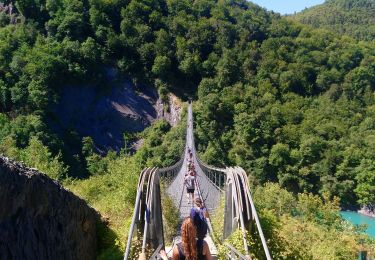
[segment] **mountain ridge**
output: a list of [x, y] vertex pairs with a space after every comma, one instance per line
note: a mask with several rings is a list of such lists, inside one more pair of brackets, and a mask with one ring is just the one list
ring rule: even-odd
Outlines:
[[315, 28], [325, 28], [334, 31], [339, 34], [346, 34], [360, 40], [375, 40], [375, 0], [328, 0], [322, 4], [308, 8], [296, 14], [289, 16], [290, 18], [300, 22], [314, 27]]

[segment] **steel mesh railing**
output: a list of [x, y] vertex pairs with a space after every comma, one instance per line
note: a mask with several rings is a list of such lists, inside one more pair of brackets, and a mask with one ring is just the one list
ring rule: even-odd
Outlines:
[[135, 232], [140, 226], [144, 226], [145, 219], [146, 213], [145, 209], [146, 207], [146, 198], [148, 186], [148, 180], [151, 173], [152, 169], [148, 168], [142, 171], [140, 175], [138, 183], [137, 192], [132, 221], [129, 230], [125, 253], [124, 255], [124, 259], [128, 259], [131, 254], [137, 254], [133, 251], [132, 253], [132, 243], [136, 238], [139, 232]]
[[[236, 259], [250, 259], [250, 254], [248, 244], [246, 237], [246, 232], [249, 228], [251, 222], [255, 222], [262, 243], [263, 249], [267, 259], [271, 259], [269, 251], [258, 217], [251, 195], [246, 172], [241, 167], [219, 168], [212, 166], [206, 164], [200, 160], [195, 149], [194, 136], [191, 132], [192, 140], [192, 150], [195, 155], [197, 164], [204, 174], [204, 178], [203, 176], [198, 177], [199, 186], [202, 190], [202, 194], [203, 198], [209, 206], [214, 209], [218, 206], [221, 195], [225, 192], [225, 210], [224, 221], [223, 240], [228, 237], [236, 230], [239, 229], [242, 231], [243, 239], [243, 248], [246, 253], [246, 256], [241, 254], [232, 246], [227, 243], [227, 248], [230, 250], [229, 259], [236, 254]], [[205, 199], [205, 195], [204, 189], [208, 189], [207, 190]], [[192, 121], [192, 111], [190, 107], [191, 118]], [[193, 127], [191, 127], [190, 131], [193, 131]]]
[[[157, 256], [159, 251], [164, 248], [164, 236], [162, 218], [162, 213], [160, 183], [162, 181], [168, 185], [173, 182], [183, 165], [185, 149], [180, 160], [172, 166], [163, 168], [147, 168], [142, 171], [139, 178], [133, 216], [129, 231], [124, 257], [125, 260], [130, 257], [135, 258], [137, 253], [138, 255], [144, 258], [147, 250], [151, 250], [155, 253], [151, 257]], [[137, 236], [139, 236], [137, 245], [133, 245], [132, 242], [137, 240]], [[141, 248], [137, 250], [136, 248], [141, 242]]]
[[125, 260], [130, 258], [132, 246], [132, 241], [134, 241], [137, 234], [142, 234], [144, 235], [138, 239], [142, 242], [142, 246], [138, 253], [145, 254], [147, 249], [151, 248], [151, 250], [159, 251], [164, 248], [164, 241], [162, 217], [161, 197], [160, 186], [161, 176], [165, 181], [169, 182], [174, 179], [180, 170], [183, 164], [183, 160], [181, 160], [171, 167], [164, 168], [160, 169], [156, 168], [148, 168], [142, 171], [139, 180], [137, 193], [132, 222], [129, 231], [128, 240], [124, 257]]

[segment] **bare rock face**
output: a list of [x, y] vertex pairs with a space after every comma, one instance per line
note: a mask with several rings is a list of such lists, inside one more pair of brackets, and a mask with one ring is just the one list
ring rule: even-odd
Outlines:
[[30, 169], [5, 157], [0, 156], [0, 259], [95, 259], [97, 251], [96, 223], [99, 219], [98, 213], [90, 207], [84, 201], [65, 189], [57, 182], [36, 170]]
[[168, 104], [164, 104], [160, 98], [158, 99], [156, 104], [156, 108], [158, 115], [159, 116], [156, 117], [165, 119], [171, 126], [176, 126], [181, 119], [182, 106], [181, 103], [177, 97], [171, 93], [168, 96]]
[[94, 86], [66, 86], [60, 95], [60, 101], [53, 110], [54, 115], [51, 119], [50, 125], [55, 132], [63, 136], [66, 131], [73, 130], [81, 137], [90, 136], [94, 141], [96, 147], [99, 152], [104, 154], [110, 150], [119, 151], [124, 147], [123, 133], [128, 132], [138, 132], [142, 131], [158, 118], [157, 113], [154, 107], [158, 97], [156, 89], [149, 87], [145, 87], [138, 89], [130, 81], [125, 81], [120, 83], [113, 83], [113, 86], [105, 92]]

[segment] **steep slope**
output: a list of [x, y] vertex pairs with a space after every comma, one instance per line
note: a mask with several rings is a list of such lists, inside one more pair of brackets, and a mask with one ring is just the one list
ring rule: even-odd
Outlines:
[[346, 34], [361, 40], [375, 40], [375, 0], [327, 0], [324, 4], [318, 5], [307, 9], [291, 17], [296, 20], [312, 26], [316, 28], [324, 28], [332, 30], [340, 34]]
[[[111, 150], [119, 152], [125, 146], [124, 137], [124, 133], [139, 133], [149, 126], [157, 120], [164, 119], [168, 121], [171, 125], [175, 125], [180, 115], [180, 108], [173, 103], [174, 98], [171, 94], [169, 100], [164, 104], [160, 99], [157, 91], [154, 87], [140, 86], [137, 87], [128, 80], [123, 80], [120, 82], [111, 82], [110, 87], [106, 90], [91, 85], [83, 86], [66, 86], [60, 95], [60, 99], [58, 103], [53, 109], [53, 116], [49, 123], [61, 137], [67, 132], [73, 129], [76, 131], [80, 139], [84, 137], [90, 136], [94, 142], [96, 150], [103, 154]], [[135, 137], [134, 140], [127, 140], [127, 149], [135, 150], [134, 145]]]
[[39, 172], [25, 167], [0, 155], [0, 259], [95, 259], [97, 250], [97, 234], [96, 225], [99, 219], [99, 215], [81, 199], [66, 190], [56, 182]]
[[78, 134], [80, 138], [87, 136], [91, 136], [95, 144], [96, 149], [102, 152], [106, 152], [110, 149], [117, 151], [124, 147], [124, 132], [141, 132], [153, 122], [161, 117], [157, 110], [158, 95], [154, 88], [144, 88], [136, 91], [135, 86], [128, 81], [123, 83], [114, 85], [105, 93], [101, 90], [92, 86], [73, 86], [65, 87], [60, 96], [60, 101], [54, 108], [54, 120], [50, 123], [62, 137], [64, 132], [74, 129]]

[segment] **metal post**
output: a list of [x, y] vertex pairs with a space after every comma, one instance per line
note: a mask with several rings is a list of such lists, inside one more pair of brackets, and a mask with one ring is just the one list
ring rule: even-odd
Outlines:
[[131, 227], [130, 226], [129, 232], [127, 244], [126, 251], [124, 256], [124, 260], [127, 260], [129, 256], [130, 252], [130, 247], [132, 239], [132, 237], [136, 220], [137, 216], [138, 216], [137, 212], [139, 211], [140, 202], [140, 198], [141, 198], [142, 193], [139, 189], [138, 194], [138, 195], [136, 199], [135, 206], [135, 210], [133, 216]]

